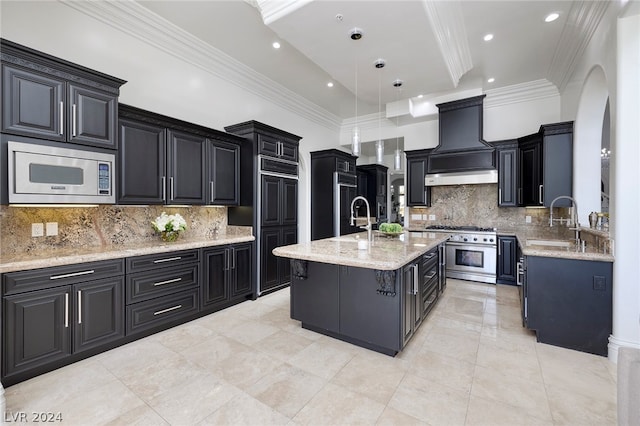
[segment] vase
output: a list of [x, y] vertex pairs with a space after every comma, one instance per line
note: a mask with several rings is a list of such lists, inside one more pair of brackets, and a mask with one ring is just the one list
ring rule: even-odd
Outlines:
[[164, 231], [162, 232], [161, 233], [161, 237], [163, 241], [168, 242], [172, 242], [176, 241], [179, 235], [179, 231]]

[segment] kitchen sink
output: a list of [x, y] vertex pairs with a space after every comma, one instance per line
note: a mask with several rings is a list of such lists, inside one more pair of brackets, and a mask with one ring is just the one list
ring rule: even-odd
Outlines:
[[526, 246], [541, 246], [550, 247], [567, 248], [572, 247], [575, 243], [572, 241], [548, 239], [550, 240], [542, 239], [526, 239]]

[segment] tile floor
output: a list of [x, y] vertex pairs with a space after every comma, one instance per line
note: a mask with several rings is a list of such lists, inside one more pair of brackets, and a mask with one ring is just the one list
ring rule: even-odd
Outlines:
[[242, 424], [247, 425], [333, 425], [354, 424], [399, 425], [616, 425], [616, 369], [606, 358], [537, 343], [534, 336], [522, 328], [516, 288], [449, 280], [445, 294], [402, 353], [392, 358], [305, 330], [289, 317], [289, 289], [227, 309], [5, 389], [7, 412], [61, 412], [65, 425], [196, 425]]

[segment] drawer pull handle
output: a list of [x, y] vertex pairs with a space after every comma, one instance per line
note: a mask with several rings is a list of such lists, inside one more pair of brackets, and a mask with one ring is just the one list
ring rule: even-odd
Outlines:
[[435, 256], [436, 256], [437, 253], [432, 253], [428, 255], [427, 254], [426, 259], [431, 259]]
[[69, 308], [68, 303], [69, 305], [69, 293], [65, 293], [65, 310], [64, 327], [67, 328], [68, 328], [69, 324]]
[[164, 281], [154, 283], [153, 285], [156, 286], [158, 286], [173, 283], [178, 282], [182, 280], [181, 276], [180, 278], [177, 278]]
[[431, 279], [436, 275], [437, 271], [433, 271], [432, 273], [427, 276], [427, 279]]
[[64, 103], [61, 101], [59, 104], [60, 109], [59, 118], [59, 126], [60, 124], [59, 134], [62, 135], [64, 134]]
[[178, 305], [176, 306], [158, 311], [154, 312], [154, 316], [162, 314], [179, 309], [183, 306], [182, 305]]
[[77, 115], [76, 104], [73, 104], [72, 107], [72, 136], [75, 137], [77, 136]]
[[86, 270], [88, 271], [84, 271], [73, 273], [58, 275], [50, 276], [50, 280], [54, 280], [59, 279], [72, 277], [85, 275], [92, 274], [96, 271], [92, 270]]
[[169, 258], [154, 260], [153, 262], [154, 264], [168, 262], [172, 261], [181, 260], [181, 257], [179, 256], [175, 257]]
[[78, 303], [78, 324], [82, 324], [82, 297], [81, 290], [79, 290], [77, 291]]

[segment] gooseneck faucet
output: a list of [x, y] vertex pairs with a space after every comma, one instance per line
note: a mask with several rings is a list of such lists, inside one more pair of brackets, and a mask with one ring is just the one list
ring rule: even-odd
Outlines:
[[552, 228], [554, 220], [559, 221], [563, 219], [553, 219], [553, 207], [555, 202], [560, 199], [568, 199], [573, 202], [573, 207], [571, 211], [571, 216], [569, 225], [577, 228], [579, 227], [578, 218], [578, 209], [577, 202], [572, 197], [568, 196], [558, 196], [551, 202], [550, 207], [550, 217], [549, 224]]
[[351, 214], [350, 219], [350, 225], [353, 226], [355, 225], [354, 206], [355, 202], [360, 199], [364, 201], [366, 206], [367, 222], [367, 226], [361, 227], [367, 230], [368, 241], [371, 242], [372, 240], [372, 225], [370, 219], [370, 207], [368, 202], [366, 198], [362, 196], [357, 196], [352, 200], [350, 210]]

